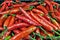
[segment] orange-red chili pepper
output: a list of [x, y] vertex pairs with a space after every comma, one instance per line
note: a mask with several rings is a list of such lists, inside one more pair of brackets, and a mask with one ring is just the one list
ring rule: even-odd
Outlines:
[[36, 27], [35, 26], [31, 26], [26, 29], [28, 30], [23, 31], [20, 33], [11, 38], [10, 40], [20, 40], [20, 39], [25, 37], [31, 33], [31, 32], [35, 31]]
[[10, 20], [8, 27], [12, 26], [13, 25], [15, 21], [15, 17], [13, 15], [12, 18]]
[[[37, 6], [37, 8], [41, 10], [45, 13], [46, 16], [44, 16], [49, 22], [50, 20], [50, 18], [48, 16], [48, 11], [41, 5]], [[43, 9], [44, 9], [44, 10], [43, 11]]]
[[2, 27], [3, 23], [6, 19], [6, 18], [3, 14], [0, 19], [0, 27]]
[[38, 14], [36, 15], [40, 17], [39, 18], [43, 20], [48, 24], [52, 26], [55, 30], [58, 30], [58, 27], [57, 27], [53, 24], [47, 20], [43, 17]]
[[[38, 17], [31, 11], [31, 17], [32, 15], [35, 19], [36, 20], [41, 24], [44, 25], [42, 27], [49, 31], [52, 31], [53, 30], [52, 26], [51, 26]], [[48, 26], [49, 26], [49, 27], [48, 28]]]
[[0, 12], [4, 11], [6, 7], [6, 4], [4, 4], [0, 10]]
[[7, 28], [9, 30], [13, 30], [18, 28], [25, 27], [29, 26], [29, 24], [23, 23], [17, 23], [19, 24], [15, 24]]
[[4, 26], [8, 27], [9, 23], [11, 19], [11, 16], [9, 16], [5, 21], [3, 25]]
[[20, 7], [20, 9], [27, 18], [29, 18], [29, 19], [37, 24], [40, 24], [34, 20], [27, 12], [23, 10], [24, 9]]
[[34, 22], [23, 16], [17, 15], [16, 16], [17, 18], [25, 22], [30, 24], [31, 25], [35, 25], [36, 26], [41, 25]]
[[19, 8], [13, 8], [13, 9], [5, 11], [0, 13], [1, 14], [13, 13], [19, 12]]

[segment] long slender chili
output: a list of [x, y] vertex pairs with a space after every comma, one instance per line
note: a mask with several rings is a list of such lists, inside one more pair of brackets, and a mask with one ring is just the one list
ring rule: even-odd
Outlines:
[[[42, 27], [49, 31], [52, 31], [53, 29], [51, 26], [39, 18], [34, 14], [33, 13], [31, 10], [31, 14], [35, 19], [36, 20], [41, 24], [44, 26]], [[48, 26], [49, 26], [49, 27], [48, 28]]]
[[[45, 13], [45, 16], [44, 17], [48, 20], [50, 21], [50, 18], [48, 16], [48, 11], [41, 5], [37, 6], [37, 8], [41, 10]], [[43, 9], [44, 9], [44, 10], [43, 11]]]
[[30, 26], [28, 24], [24, 23], [17, 23], [19, 24], [15, 24], [9, 27], [6, 28], [9, 30], [13, 30], [17, 28], [20, 28], [26, 26]]
[[40, 24], [32, 18], [29, 14], [20, 7], [20, 9], [27, 18], [28, 18], [37, 24]]
[[11, 16], [9, 16], [5, 21], [3, 26], [4, 26], [8, 27], [10, 19], [11, 19]]
[[13, 15], [8, 26], [9, 27], [13, 25], [15, 21], [15, 17]]
[[36, 30], [36, 27], [35, 26], [31, 26], [26, 29], [28, 30], [23, 31], [20, 33], [11, 38], [10, 40], [18, 40], [25, 37], [31, 33], [35, 30]]
[[16, 16], [17, 18], [24, 21], [24, 22], [28, 23], [32, 25], [32, 24], [37, 26], [41, 24], [36, 24], [36, 23], [23, 16], [17, 15]]
[[55, 25], [48, 21], [43, 17], [38, 14], [37, 14], [39, 17], [40, 18], [46, 22], [46, 23], [50, 25], [56, 30], [58, 30], [58, 26], [57, 28]]

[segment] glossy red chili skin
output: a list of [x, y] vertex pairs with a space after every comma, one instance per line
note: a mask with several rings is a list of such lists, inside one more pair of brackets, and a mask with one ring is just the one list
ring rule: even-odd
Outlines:
[[[31, 17], [32, 15], [35, 19], [36, 20], [41, 24], [42, 24], [42, 27], [49, 31], [52, 31], [53, 29], [51, 26], [38, 17], [31, 11]], [[48, 28], [48, 26], [49, 26], [49, 27]]]
[[11, 38], [10, 40], [20, 40], [20, 39], [25, 37], [35, 30], [37, 28], [34, 26], [29, 26], [31, 27], [27, 28], [27, 30], [23, 31], [20, 33]]
[[31, 13], [27, 13], [27, 12], [23, 10], [24, 9], [20, 7], [21, 12], [28, 18], [32, 21], [36, 23], [36, 24], [40, 24], [35, 20], [29, 15]]
[[23, 27], [29, 26], [29, 24], [23, 23], [17, 23], [19, 24], [15, 24], [9, 27], [7, 27], [8, 30], [12, 30]]
[[57, 27], [53, 24], [47, 20], [43, 17], [38, 14], [36, 15], [43, 20], [48, 24], [54, 28], [56, 30], [58, 30], [58, 27]]
[[32, 25], [39, 26], [41, 24], [36, 24], [36, 23], [23, 16], [17, 15], [16, 16], [17, 18], [24, 21], [24, 22], [28, 23]]

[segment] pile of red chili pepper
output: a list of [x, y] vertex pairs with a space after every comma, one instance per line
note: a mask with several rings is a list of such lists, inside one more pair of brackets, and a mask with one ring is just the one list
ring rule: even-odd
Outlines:
[[57, 3], [51, 0], [39, 0], [39, 2], [31, 1], [33, 2], [20, 2], [17, 0], [15, 1], [17, 2], [15, 2], [11, 0], [6, 0], [1, 4], [0, 5], [0, 40], [59, 40], [60, 38], [60, 4]]

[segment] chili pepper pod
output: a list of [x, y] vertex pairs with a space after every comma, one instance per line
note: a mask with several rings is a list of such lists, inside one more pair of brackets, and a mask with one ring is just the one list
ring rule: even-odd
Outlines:
[[9, 27], [13, 25], [15, 21], [15, 17], [13, 15], [12, 18], [11, 17], [10, 22], [8, 26]]
[[[48, 16], [48, 11], [41, 5], [40, 5], [36, 7], [44, 12], [45, 16], [44, 17], [48, 20], [50, 21], [50, 18]], [[43, 9], [44, 9], [45, 10], [43, 10]]]
[[36, 24], [36, 23], [23, 16], [17, 15], [15, 16], [21, 20], [23, 20], [23, 21], [32, 25], [36, 25], [37, 26], [41, 24]]
[[53, 10], [53, 6], [52, 5], [49, 1], [45, 0], [45, 2], [49, 7], [51, 12], [55, 12]]
[[15, 24], [7, 28], [8, 30], [12, 30], [23, 27], [29, 26], [29, 24], [23, 23], [17, 23], [19, 24]]
[[52, 23], [58, 27], [58, 31], [60, 28], [60, 26], [58, 22], [52, 18], [51, 19]]
[[56, 5], [56, 9], [58, 9], [59, 5], [58, 3], [51, 1], [51, 2], [52, 5]]
[[[35, 19], [36, 20], [41, 24], [44, 26], [42, 27], [49, 31], [52, 31], [53, 29], [50, 25], [45, 22], [38, 17], [31, 11], [31, 17], [32, 15]], [[49, 27], [48, 28], [48, 26], [49, 26]]]
[[0, 12], [4, 11], [5, 7], [6, 9], [6, 3], [5, 6], [4, 4], [0, 10]]
[[43, 20], [48, 24], [52, 26], [55, 30], [58, 30], [58, 27], [57, 27], [53, 24], [47, 20], [43, 17], [38, 14], [37, 15], [38, 17]]
[[32, 3], [28, 3], [28, 5], [35, 6], [33, 5], [38, 5], [38, 2], [30, 2]]
[[6, 20], [7, 16], [8, 15], [2, 15], [0, 19], [0, 26], [2, 27], [4, 21]]
[[52, 40], [51, 36], [41, 27], [39, 27], [48, 37]]
[[11, 16], [9, 16], [5, 21], [3, 26], [4, 26], [8, 27], [9, 23], [10, 19], [11, 21]]
[[60, 16], [60, 12], [59, 14], [58, 10], [54, 9], [54, 12], [56, 16]]
[[10, 12], [12, 14], [17, 13], [15, 12], [19, 12], [19, 8], [13, 8], [13, 9], [2, 12], [0, 12], [0, 14], [8, 14]]
[[44, 16], [44, 13], [40, 10], [36, 9], [32, 9], [32, 11], [39, 14], [43, 14]]
[[18, 40], [25, 37], [35, 30], [37, 28], [35, 26], [31, 26], [27, 28], [28, 29], [16, 35], [9, 40]]
[[35, 20], [25, 11], [20, 7], [20, 9], [27, 18], [29, 18], [29, 19], [37, 24], [39, 24], [39, 23], [35, 21], [37, 20]]
[[55, 16], [58, 22], [60, 22], [60, 16], [58, 17], [59, 16]]

